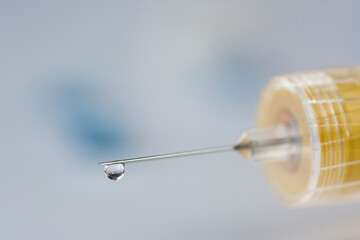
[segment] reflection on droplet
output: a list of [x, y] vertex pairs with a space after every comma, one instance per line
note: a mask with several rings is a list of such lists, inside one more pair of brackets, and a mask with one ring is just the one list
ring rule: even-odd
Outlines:
[[115, 181], [120, 180], [123, 176], [125, 172], [125, 168], [124, 164], [120, 163], [122, 164], [117, 164], [105, 165], [104, 170], [105, 173], [108, 178]]

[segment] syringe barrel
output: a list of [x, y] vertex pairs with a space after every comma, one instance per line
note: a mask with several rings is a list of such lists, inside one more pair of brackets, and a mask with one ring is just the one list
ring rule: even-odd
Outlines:
[[266, 161], [262, 164], [270, 183], [280, 198], [291, 205], [300, 205], [317, 204], [348, 199], [360, 198], [360, 66], [353, 67], [329, 69], [284, 75], [273, 78], [264, 90], [259, 103], [257, 121], [258, 127], [268, 127], [283, 124], [291, 127], [301, 137], [300, 154], [296, 158], [289, 156], [288, 161], [276, 162]]

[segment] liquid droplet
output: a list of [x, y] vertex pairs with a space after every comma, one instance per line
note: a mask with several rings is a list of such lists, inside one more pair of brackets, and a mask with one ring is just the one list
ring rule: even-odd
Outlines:
[[123, 176], [125, 172], [125, 168], [124, 164], [120, 163], [121, 164], [117, 164], [105, 165], [104, 170], [105, 173], [108, 178], [114, 181], [120, 180]]

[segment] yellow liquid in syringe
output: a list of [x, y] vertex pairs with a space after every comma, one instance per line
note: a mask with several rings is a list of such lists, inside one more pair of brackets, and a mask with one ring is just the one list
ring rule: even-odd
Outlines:
[[265, 126], [290, 122], [295, 123], [302, 138], [301, 155], [300, 159], [281, 162], [263, 163], [269, 180], [281, 199], [292, 205], [315, 204], [354, 198], [360, 198], [360, 82], [360, 67], [353, 67], [315, 71], [311, 72], [287, 75], [274, 78], [265, 89], [259, 108], [258, 121], [259, 126]]

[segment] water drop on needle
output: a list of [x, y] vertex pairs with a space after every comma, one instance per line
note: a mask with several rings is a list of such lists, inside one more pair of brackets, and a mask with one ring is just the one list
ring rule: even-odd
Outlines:
[[125, 167], [124, 164], [120, 163], [121, 164], [117, 164], [105, 165], [104, 170], [105, 173], [108, 178], [115, 181], [120, 180], [123, 176], [125, 171]]

